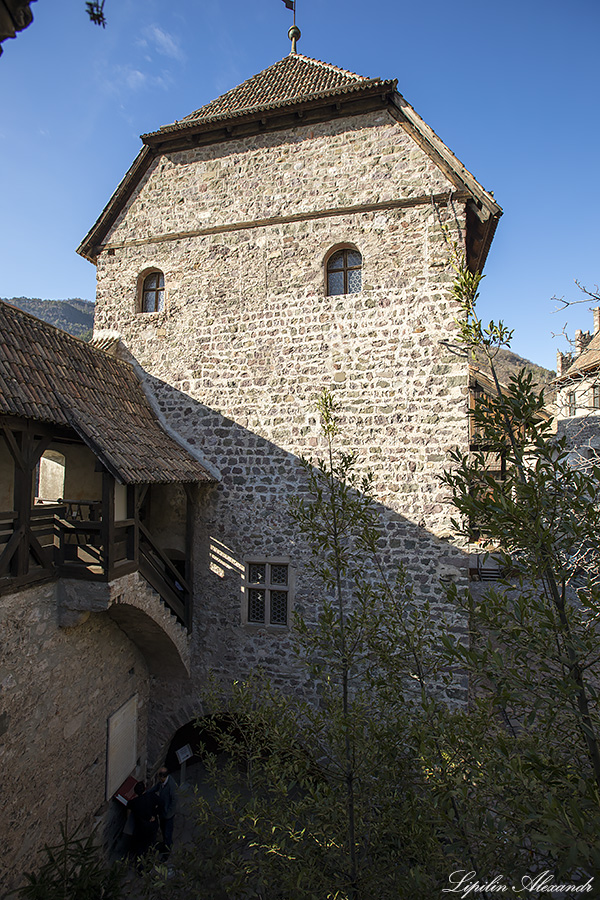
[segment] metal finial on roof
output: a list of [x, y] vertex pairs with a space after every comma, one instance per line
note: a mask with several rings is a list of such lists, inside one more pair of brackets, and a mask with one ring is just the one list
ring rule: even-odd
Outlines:
[[301, 36], [301, 32], [299, 28], [295, 24], [288, 30], [288, 36], [292, 43], [291, 53], [297, 53], [296, 45]]

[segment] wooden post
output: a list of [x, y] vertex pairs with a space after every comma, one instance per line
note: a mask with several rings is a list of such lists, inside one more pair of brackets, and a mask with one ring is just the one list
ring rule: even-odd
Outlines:
[[139, 489], [137, 485], [127, 485], [127, 518], [134, 521], [133, 526], [128, 526], [127, 537], [127, 559], [134, 561], [137, 568], [139, 565], [139, 509], [137, 500]]
[[15, 443], [19, 449], [19, 456], [15, 458], [14, 481], [14, 508], [17, 514], [17, 518], [15, 522], [15, 530], [21, 530], [24, 537], [20, 542], [12, 561], [12, 574], [18, 578], [27, 574], [29, 566], [29, 535], [31, 516], [32, 490], [32, 471], [30, 467], [31, 451], [31, 435], [24, 430], [17, 434]]
[[102, 474], [102, 534], [104, 549], [105, 574], [110, 581], [113, 573], [114, 557], [115, 527], [115, 522], [114, 487], [115, 481], [113, 477], [108, 471], [104, 470]]

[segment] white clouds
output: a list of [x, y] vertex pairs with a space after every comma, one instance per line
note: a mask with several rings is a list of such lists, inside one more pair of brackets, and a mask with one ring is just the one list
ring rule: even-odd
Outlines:
[[104, 90], [110, 94], [124, 98], [128, 95], [137, 95], [154, 90], [168, 90], [173, 84], [176, 78], [171, 70], [172, 62], [183, 63], [186, 59], [178, 37], [156, 24], [150, 24], [143, 27], [137, 38], [127, 49], [128, 60], [111, 66], [105, 62], [100, 80]]
[[142, 88], [146, 85], [148, 78], [146, 74], [135, 68], [123, 67], [119, 67], [121, 71], [117, 73], [118, 82], [119, 81], [131, 90], [138, 90]]
[[144, 47], [148, 47], [160, 54], [179, 61], [185, 60], [185, 55], [176, 38], [168, 32], [156, 25], [149, 25], [144, 29], [142, 38], [140, 39], [139, 44]]
[[130, 93], [134, 93], [149, 88], [167, 89], [172, 84], [172, 79], [169, 73], [158, 74], [154, 73], [150, 74], [130, 65], [120, 65], [112, 68], [110, 77], [104, 76], [103, 81], [105, 89], [112, 93], [122, 95], [124, 91]]

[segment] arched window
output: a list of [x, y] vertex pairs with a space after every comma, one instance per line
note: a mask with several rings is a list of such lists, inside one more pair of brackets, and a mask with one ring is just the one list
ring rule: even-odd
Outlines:
[[156, 270], [145, 276], [142, 287], [141, 307], [141, 311], [145, 313], [162, 312], [164, 308], [164, 274], [160, 271]]
[[331, 296], [359, 292], [362, 287], [362, 256], [356, 248], [346, 247], [333, 252], [327, 261], [327, 295]]

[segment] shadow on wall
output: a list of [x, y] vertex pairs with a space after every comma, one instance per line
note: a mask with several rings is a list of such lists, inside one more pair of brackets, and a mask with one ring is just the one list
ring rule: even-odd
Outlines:
[[[317, 620], [322, 589], [309, 569], [310, 549], [289, 514], [290, 497], [307, 495], [308, 483], [299, 455], [316, 458], [325, 451], [317, 414], [297, 403], [278, 410], [278, 423], [270, 439], [154, 377], [140, 373], [162, 424], [208, 467], [220, 474], [219, 485], [197, 489], [194, 516], [194, 609], [191, 682], [155, 679], [152, 700], [149, 757], [156, 764], [174, 751], [173, 736], [203, 713], [201, 697], [210, 675], [223, 684], [243, 677], [259, 667], [268, 673], [273, 684], [285, 690], [310, 691], [305, 674], [295, 663], [289, 626], [292, 607], [312, 623]], [[381, 525], [380, 560], [387, 572], [394, 574], [400, 562], [405, 566], [417, 599], [429, 602], [433, 615], [438, 614], [446, 629], [462, 635], [467, 629], [459, 613], [448, 605], [441, 581], [467, 584], [468, 555], [450, 543], [450, 510], [438, 478], [443, 466], [420, 477], [412, 471], [410, 453], [401, 444], [401, 430], [396, 428], [399, 446], [381, 450], [381, 423], [371, 426], [372, 439], [380, 442], [367, 448], [361, 469], [374, 468], [376, 489], [385, 499], [374, 503]], [[360, 415], [347, 415], [340, 404], [340, 435], [352, 449], [369, 435]], [[449, 701], [460, 702], [467, 697], [464, 678], [447, 690]], [[444, 537], [419, 522], [427, 519], [439, 523]], [[411, 512], [407, 515], [399, 511], [404, 502]]]

